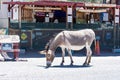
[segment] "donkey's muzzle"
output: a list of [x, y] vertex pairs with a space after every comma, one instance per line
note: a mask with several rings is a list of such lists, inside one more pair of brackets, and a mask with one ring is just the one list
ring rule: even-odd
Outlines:
[[49, 61], [48, 60], [46, 66], [49, 67], [51, 66], [51, 62]]

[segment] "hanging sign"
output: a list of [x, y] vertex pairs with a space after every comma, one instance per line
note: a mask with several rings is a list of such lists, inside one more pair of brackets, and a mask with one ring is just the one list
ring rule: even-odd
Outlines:
[[68, 16], [67, 22], [72, 22], [72, 16]]
[[115, 23], [119, 23], [119, 16], [115, 16]]
[[103, 21], [108, 21], [108, 13], [103, 13]]
[[11, 12], [8, 12], [8, 18], [11, 18]]
[[45, 22], [49, 22], [49, 17], [45, 17]]
[[55, 15], [51, 12], [50, 14], [49, 12], [49, 18], [53, 18], [54, 16]]
[[119, 9], [115, 9], [115, 15], [119, 15]]
[[67, 13], [68, 15], [72, 15], [72, 8], [67, 8]]

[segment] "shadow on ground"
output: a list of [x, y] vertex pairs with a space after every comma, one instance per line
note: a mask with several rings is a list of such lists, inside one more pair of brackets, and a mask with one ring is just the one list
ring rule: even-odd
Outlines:
[[87, 66], [81, 65], [53, 65], [55, 66], [51, 66], [51, 68], [89, 68], [93, 66], [91, 65]]
[[42, 67], [46, 69], [49, 68], [89, 68], [93, 66], [91, 65], [86, 66], [82, 65], [54, 65], [49, 67], [41, 65], [37, 65], [38, 67]]
[[[40, 54], [39, 51], [28, 51], [24, 53], [19, 53], [19, 57], [22, 58], [43, 58], [46, 56], [44, 54]], [[104, 52], [104, 51], [99, 54], [97, 54], [93, 53], [92, 56], [99, 57], [104, 56], [102, 57], [116, 56], [120, 56], [120, 53]], [[86, 56], [86, 53], [84, 52], [73, 52], [73, 54], [71, 55], [75, 56], [82, 57]], [[59, 52], [57, 53], [56, 51], [55, 56], [57, 57], [61, 57], [62, 56], [61, 52]], [[13, 53], [9, 53], [7, 54], [11, 57], [13, 57]], [[68, 56], [68, 53], [66, 53], [65, 56]]]

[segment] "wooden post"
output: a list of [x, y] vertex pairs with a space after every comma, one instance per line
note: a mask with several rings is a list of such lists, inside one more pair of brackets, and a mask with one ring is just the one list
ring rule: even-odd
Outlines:
[[10, 22], [10, 15], [9, 17], [10, 13], [10, 3], [8, 6], [8, 15], [9, 13], [8, 18], [8, 34], [9, 34]]
[[19, 27], [21, 30], [21, 5], [19, 5], [18, 8], [18, 17]]
[[119, 48], [119, 44], [117, 43], [119, 43], [119, 39], [116, 38], [119, 38], [119, 27], [118, 29], [119, 23], [119, 7], [118, 10], [115, 6], [115, 13], [114, 18], [115, 16], [114, 25], [114, 47], [115, 49], [117, 45], [117, 48]]
[[67, 5], [66, 14], [66, 29], [68, 29], [68, 7]]
[[13, 50], [14, 55], [13, 59], [16, 61], [18, 61], [19, 55], [19, 50], [18, 52], [19, 47], [19, 43], [13, 43], [13, 48], [14, 52]]
[[18, 16], [19, 28], [20, 32], [19, 30], [20, 42], [20, 47], [21, 45], [21, 26], [22, 28], [21, 23], [21, 13], [22, 9], [21, 11], [21, 5], [19, 5], [18, 8]]
[[114, 21], [114, 39], [113, 37], [114, 41], [113, 39], [114, 43], [114, 50], [116, 47], [116, 25]]
[[115, 13], [116, 6], [114, 9], [114, 39], [113, 37], [114, 41], [113, 39], [114, 43], [114, 50], [116, 47], [116, 28], [115, 17], [116, 16]]
[[118, 40], [119, 36], [119, 26], [118, 28], [119, 24], [119, 7], [118, 10], [115, 6], [115, 12], [114, 19], [115, 17], [114, 22], [114, 48], [113, 52], [115, 53], [116, 52], [120, 52], [119, 43], [119, 38]]

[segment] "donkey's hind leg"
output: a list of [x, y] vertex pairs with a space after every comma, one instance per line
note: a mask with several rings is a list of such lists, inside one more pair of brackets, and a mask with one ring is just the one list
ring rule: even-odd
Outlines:
[[62, 52], [62, 60], [61, 64], [62, 66], [64, 62], [65, 52], [65, 48], [61, 48]]
[[70, 55], [71, 65], [73, 65], [74, 61], [73, 61], [71, 49], [67, 49], [68, 53], [69, 57]]

